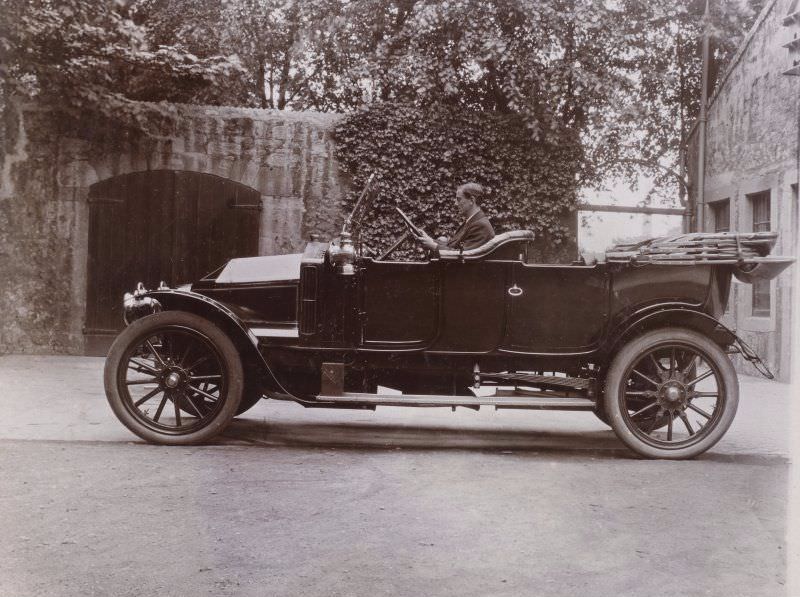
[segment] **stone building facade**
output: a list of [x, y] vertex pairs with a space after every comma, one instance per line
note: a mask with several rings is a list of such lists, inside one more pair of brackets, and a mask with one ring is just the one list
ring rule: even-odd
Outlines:
[[[340, 116], [215, 107], [142, 105], [142, 114], [149, 136], [132, 136], [96, 123], [84, 123], [67, 130], [48, 113], [32, 108], [8, 107], [0, 133], [0, 276], [0, 353], [47, 352], [82, 354], [86, 348], [87, 280], [90, 276], [90, 198], [92, 190], [133, 172], [183, 172], [248, 191], [252, 197], [260, 197], [260, 208], [245, 215], [259, 219], [257, 246], [259, 255], [299, 251], [312, 232], [331, 237], [341, 223], [341, 205], [347, 181], [341, 180], [333, 150], [332, 129]], [[127, 222], [111, 222], [106, 234], [122, 234]]]
[[[797, 255], [798, 231], [798, 178], [800, 174], [800, 77], [787, 74], [793, 66], [789, 50], [800, 29], [797, 0], [771, 0], [765, 6], [709, 101], [707, 120], [704, 180], [698, 180], [698, 160], [700, 127], [696, 125], [689, 140], [687, 160], [693, 195], [698, 200], [697, 189], [703, 186], [703, 200], [697, 202], [696, 229], [710, 231], [777, 231], [780, 235], [774, 254]], [[797, 270], [796, 264], [776, 279], [755, 286], [734, 281], [726, 320], [765, 360], [780, 380], [789, 381], [792, 349], [792, 289]], [[743, 372], [754, 373], [750, 365], [741, 361], [737, 364]]]

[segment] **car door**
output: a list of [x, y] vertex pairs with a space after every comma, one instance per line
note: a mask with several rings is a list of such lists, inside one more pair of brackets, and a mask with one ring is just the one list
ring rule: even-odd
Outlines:
[[455, 260], [441, 262], [441, 307], [439, 336], [429, 352], [484, 353], [495, 351], [502, 341], [505, 321], [505, 294], [510, 278], [511, 262], [501, 259], [483, 259], [471, 261]]
[[503, 348], [515, 352], [550, 353], [569, 353], [590, 351], [597, 345], [608, 315], [609, 297], [609, 277], [605, 266], [542, 265], [518, 262], [513, 265], [512, 284], [505, 296], [508, 315]]
[[436, 264], [429, 261], [413, 262], [375, 261], [371, 259], [364, 259], [359, 273], [361, 344], [364, 348], [401, 350], [423, 348], [431, 343], [435, 337], [438, 325], [439, 302], [438, 271]]

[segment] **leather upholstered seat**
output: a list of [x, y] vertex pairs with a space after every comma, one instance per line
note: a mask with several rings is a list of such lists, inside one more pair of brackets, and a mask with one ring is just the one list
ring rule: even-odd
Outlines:
[[517, 230], [503, 233], [495, 236], [481, 246], [466, 250], [444, 249], [440, 249], [439, 254], [441, 259], [457, 259], [474, 260], [482, 258], [493, 252], [498, 248], [508, 243], [533, 240], [535, 236], [533, 232], [529, 230]]

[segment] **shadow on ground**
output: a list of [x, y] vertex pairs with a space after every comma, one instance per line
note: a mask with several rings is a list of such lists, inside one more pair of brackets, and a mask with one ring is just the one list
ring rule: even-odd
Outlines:
[[[349, 422], [313, 423], [236, 419], [224, 433], [225, 440], [245, 442], [270, 447], [306, 447], [360, 449], [433, 451], [452, 450], [463, 450], [480, 452], [549, 453], [557, 452], [566, 455], [577, 455], [608, 459], [638, 459], [639, 457], [623, 445], [610, 430], [593, 431], [557, 432], [542, 430], [512, 429], [493, 430], [442, 426], [411, 426], [407, 424], [384, 424]], [[732, 454], [717, 452], [712, 449], [695, 460], [746, 463], [788, 461], [785, 457], [778, 455], [750, 454], [740, 453]]]

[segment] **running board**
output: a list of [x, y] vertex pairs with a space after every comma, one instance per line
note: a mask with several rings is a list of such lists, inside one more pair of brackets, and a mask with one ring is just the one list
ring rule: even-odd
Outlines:
[[450, 407], [461, 406], [494, 406], [498, 408], [523, 408], [539, 410], [582, 410], [591, 411], [595, 409], [595, 403], [591, 400], [585, 398], [571, 397], [555, 397], [539, 395], [515, 396], [491, 396], [483, 397], [440, 395], [393, 394], [345, 393], [339, 395], [320, 395], [316, 397], [316, 402], [322, 402], [386, 406]]

